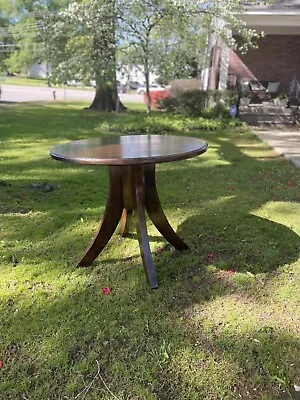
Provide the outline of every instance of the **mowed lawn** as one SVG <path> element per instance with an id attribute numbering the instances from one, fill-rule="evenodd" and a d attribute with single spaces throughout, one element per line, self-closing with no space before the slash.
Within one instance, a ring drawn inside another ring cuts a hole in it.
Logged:
<path id="1" fill-rule="evenodd" d="M 300 384 L 299 302 L 300 196 L 300 171 L 261 142 L 244 126 L 236 127 L 223 123 L 168 115 L 158 112 L 147 116 L 142 110 L 115 115 L 101 114 L 83 109 L 84 104 L 49 103 L 45 104 L 0 105 L 0 357 L 0 399 L 11 400 L 85 399 L 94 400 L 233 400 L 237 399 L 266 400 L 296 398 Z M 76 139 L 106 135 L 133 134 L 138 133 L 173 134 L 203 138 L 210 146 L 205 155 L 183 161 L 161 164 L 157 167 L 157 184 L 163 207 L 173 227 L 190 247 L 190 251 L 176 252 L 161 237 L 152 224 L 148 224 L 151 247 L 160 285 L 157 290 L 151 292 L 144 275 L 135 230 L 125 239 L 115 235 L 99 258 L 89 268 L 76 268 L 76 264 L 97 228 L 105 207 L 108 188 L 107 167 L 73 165 L 51 160 L 49 150 L 53 145 Z M 111 294 L 105 295 L 103 290 L 110 287 Z"/>
<path id="2" fill-rule="evenodd" d="M 0 78 L 0 84 L 8 85 L 25 86 L 42 86 L 47 87 L 47 80 L 45 79 L 34 79 L 18 77 L 19 76 L 11 77 L 5 77 L 5 76 Z"/>

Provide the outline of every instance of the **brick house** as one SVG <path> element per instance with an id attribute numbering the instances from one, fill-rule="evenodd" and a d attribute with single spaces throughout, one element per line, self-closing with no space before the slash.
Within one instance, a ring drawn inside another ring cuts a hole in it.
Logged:
<path id="1" fill-rule="evenodd" d="M 279 92 L 287 92 L 289 88 L 293 76 L 300 75 L 300 0 L 278 0 L 271 4 L 267 4 L 261 1 L 256 5 L 249 5 L 239 17 L 240 19 L 244 20 L 249 28 L 254 29 L 258 32 L 264 31 L 265 37 L 261 38 L 258 43 L 258 49 L 251 49 L 245 54 L 241 54 L 233 51 L 219 41 L 215 45 L 211 77 L 210 83 L 209 87 L 223 89 L 229 86 L 234 86 L 237 77 L 262 81 L 280 81 Z"/>

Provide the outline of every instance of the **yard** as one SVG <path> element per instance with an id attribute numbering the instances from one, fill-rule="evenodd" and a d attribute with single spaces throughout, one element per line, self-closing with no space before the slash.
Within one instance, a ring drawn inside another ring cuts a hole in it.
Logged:
<path id="1" fill-rule="evenodd" d="M 47 85 L 47 81 L 44 79 L 36 79 L 24 78 L 16 76 L 14 77 L 3 77 L 0 79 L 0 83 L 3 84 L 8 85 L 27 86 L 35 86 L 46 87 Z"/>
<path id="2" fill-rule="evenodd" d="M 300 171 L 260 142 L 245 126 L 173 116 L 158 112 L 148 116 L 140 110 L 117 115 L 105 115 L 82 109 L 84 104 L 44 103 L 46 104 L 0 105 L 1 174 L 0 179 L 0 298 L 1 323 L 0 346 L 0 398 L 7 400 L 75 399 L 102 400 L 222 400 L 249 399 L 254 400 L 295 399 L 300 386 L 299 298 L 300 250 Z M 149 222 L 149 235 L 160 286 L 152 292 L 145 279 L 135 231 L 127 238 L 114 237 L 101 255 L 90 268 L 79 268 L 75 266 L 96 229 L 104 210 L 108 187 L 107 168 L 66 164 L 51 160 L 49 150 L 52 146 L 66 141 L 103 135 L 131 134 L 138 133 L 168 133 L 203 138 L 210 146 L 205 155 L 184 161 L 160 164 L 157 170 L 157 184 L 163 207 L 172 225 L 192 249 L 182 253 L 173 250 Z M 111 294 L 102 290 L 109 287 Z"/>

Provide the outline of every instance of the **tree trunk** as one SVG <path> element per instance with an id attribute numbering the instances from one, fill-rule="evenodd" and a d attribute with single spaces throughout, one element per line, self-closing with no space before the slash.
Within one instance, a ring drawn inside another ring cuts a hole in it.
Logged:
<path id="1" fill-rule="evenodd" d="M 147 65 L 144 72 L 146 84 L 146 99 L 147 113 L 150 113 L 151 111 L 151 104 L 150 92 L 149 85 L 150 87 L 149 76 L 150 75 L 148 65 Z"/>
<path id="2" fill-rule="evenodd" d="M 150 77 L 149 58 L 149 42 L 150 44 L 149 38 L 150 34 L 150 30 L 148 30 L 146 34 L 146 40 L 144 46 L 144 53 L 145 51 L 144 58 L 144 72 L 146 84 L 146 99 L 147 113 L 150 113 L 151 111 L 151 105 L 150 88 L 149 90 L 150 83 L 149 79 Z"/>
<path id="3" fill-rule="evenodd" d="M 115 23 L 116 19 L 115 8 L 115 0 L 108 0 L 101 9 L 101 13 L 97 8 L 97 18 L 99 18 L 99 22 L 97 30 L 94 34 L 93 41 L 93 46 L 94 50 L 93 59 L 96 82 L 96 91 L 94 99 L 90 107 L 88 108 L 100 111 L 113 112 L 125 111 L 126 107 L 121 102 L 117 92 L 116 69 L 116 42 L 115 33 L 116 27 Z"/>
<path id="4" fill-rule="evenodd" d="M 95 110 L 99 111 L 112 112 L 122 112 L 127 110 L 127 109 L 120 100 L 118 95 L 116 89 L 108 85 L 103 84 L 101 85 L 97 86 L 95 96 L 93 102 L 89 108 Z"/>

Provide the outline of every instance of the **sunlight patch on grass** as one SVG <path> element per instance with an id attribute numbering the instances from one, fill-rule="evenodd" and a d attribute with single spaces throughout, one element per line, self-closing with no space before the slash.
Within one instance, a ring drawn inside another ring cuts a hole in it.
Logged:
<path id="1" fill-rule="evenodd" d="M 45 104 L 26 104 L 10 107 L 3 105 L 0 121 L 4 151 L 0 183 L 0 307 L 3 326 L 0 348 L 1 372 L 0 393 L 13 400 L 25 397 L 29 399 L 75 398 L 96 374 L 98 360 L 104 381 L 119 399 L 167 400 L 210 400 L 221 399 L 281 400 L 293 383 L 299 382 L 299 267 L 299 192 L 300 172 L 283 159 L 271 157 L 268 148 L 244 127 L 224 127 L 225 121 L 206 121 L 156 112 L 149 116 L 140 111 L 118 114 L 105 114 L 81 109 L 87 104 L 58 102 Z M 160 285 L 156 291 L 151 291 L 146 281 L 134 225 L 128 238 L 120 238 L 116 233 L 101 255 L 87 268 L 77 268 L 77 263 L 96 231 L 105 208 L 108 190 L 107 167 L 77 166 L 50 160 L 49 149 L 57 143 L 105 134 L 134 134 L 139 132 L 153 134 L 167 133 L 202 138 L 210 144 L 207 154 L 188 160 L 157 165 L 157 185 L 163 208 L 172 226 L 190 247 L 188 251 L 177 251 L 163 239 L 151 222 L 147 221 L 153 259 Z M 110 396 L 100 379 L 96 379 L 88 394 L 89 400 L 109 400 Z M 37 182 L 52 184 L 52 190 L 46 193 Z M 108 296 L 102 291 L 106 286 L 112 291 Z"/>
<path id="2" fill-rule="evenodd" d="M 299 250 L 300 248 L 300 232 L 299 225 L 296 221 L 299 219 L 300 211 L 300 204 L 295 202 L 279 202 L 271 201 L 254 211 L 253 210 L 252 214 L 266 218 L 277 223 L 280 223 L 293 230 L 299 235 Z"/>

